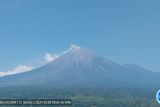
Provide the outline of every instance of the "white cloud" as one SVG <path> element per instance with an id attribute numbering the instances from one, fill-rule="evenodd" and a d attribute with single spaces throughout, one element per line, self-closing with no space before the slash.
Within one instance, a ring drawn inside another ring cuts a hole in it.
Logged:
<path id="1" fill-rule="evenodd" d="M 4 76 L 11 75 L 24 72 L 29 71 L 33 69 L 33 67 L 24 65 L 19 65 L 16 67 L 12 70 L 11 70 L 4 72 L 0 72 L 0 77 Z"/>
<path id="2" fill-rule="evenodd" d="M 80 47 L 77 45 L 71 44 L 73 45 L 70 45 L 69 49 L 68 49 L 61 54 L 65 54 L 71 51 L 72 51 L 72 52 L 77 50 L 81 48 L 82 47 Z"/>
<path id="3" fill-rule="evenodd" d="M 44 58 L 47 63 L 52 61 L 56 59 L 58 56 L 59 55 L 55 55 L 48 53 L 46 53 L 44 57 Z"/>
<path id="4" fill-rule="evenodd" d="M 11 75 L 21 73 L 29 71 L 35 68 L 35 67 L 24 65 L 19 65 L 14 68 L 10 70 L 4 72 L 0 72 L 0 77 L 7 76 L 7 75 Z M 54 55 L 52 54 L 46 53 L 44 57 L 45 61 L 44 65 L 45 63 L 46 65 L 46 61 L 48 63 L 52 61 L 58 57 L 58 55 Z"/>
<path id="5" fill-rule="evenodd" d="M 52 61 L 59 57 L 60 56 L 69 52 L 70 51 L 74 51 L 78 49 L 80 49 L 80 47 L 76 45 L 72 44 L 73 45 L 70 45 L 69 49 L 66 49 L 68 50 L 61 52 L 63 53 L 56 55 L 58 54 L 53 54 L 47 53 L 45 54 L 44 58 L 47 63 Z"/>
<path id="6" fill-rule="evenodd" d="M 9 75 L 13 75 L 14 74 L 26 72 L 38 67 L 35 66 L 34 67 L 32 66 L 23 65 L 19 65 L 17 66 L 13 69 L 8 71 L 2 72 L 0 72 L 0 77 L 6 76 Z M 66 51 L 65 51 L 58 55 L 48 53 L 47 52 L 43 58 L 43 59 L 42 63 L 44 64 L 39 64 L 38 68 L 40 66 L 41 66 L 54 60 L 60 56 L 72 50 L 78 49 L 81 48 L 75 45 L 71 45 L 69 49 Z"/>

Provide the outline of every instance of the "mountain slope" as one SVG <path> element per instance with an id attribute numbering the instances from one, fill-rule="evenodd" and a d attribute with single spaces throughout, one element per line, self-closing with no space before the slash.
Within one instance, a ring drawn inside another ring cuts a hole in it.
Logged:
<path id="1" fill-rule="evenodd" d="M 28 72 L 23 73 L 4 77 L 0 78 L 0 87 L 9 86 L 24 86 L 37 85 L 57 87 L 140 87 L 142 86 L 147 87 L 154 86 L 158 86 L 157 81 L 159 81 L 160 80 L 158 77 L 159 73 L 151 72 L 152 71 L 143 70 L 143 72 L 139 71 L 138 70 L 131 67 L 121 65 L 104 58 L 93 51 L 89 49 L 83 48 L 76 46 L 71 46 L 69 50 L 67 51 L 62 55 L 50 63 L 47 64 L 41 67 Z"/>

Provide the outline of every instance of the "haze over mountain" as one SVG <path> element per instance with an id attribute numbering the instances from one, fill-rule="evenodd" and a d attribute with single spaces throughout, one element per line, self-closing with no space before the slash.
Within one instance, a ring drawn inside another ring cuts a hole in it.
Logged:
<path id="1" fill-rule="evenodd" d="M 112 61 L 109 60 L 103 57 L 92 50 L 74 45 L 72 45 L 64 54 L 56 58 L 56 59 L 49 63 L 39 68 L 26 72 L 18 74 L 2 77 L 0 79 L 0 87 L 13 86 L 33 86 L 38 85 L 44 87 L 42 86 L 61 87 L 119 87 L 117 88 L 124 87 L 156 87 L 159 85 L 156 81 L 160 81 L 160 73 L 153 72 L 145 69 L 137 65 L 131 64 L 125 65 L 121 65 Z"/>

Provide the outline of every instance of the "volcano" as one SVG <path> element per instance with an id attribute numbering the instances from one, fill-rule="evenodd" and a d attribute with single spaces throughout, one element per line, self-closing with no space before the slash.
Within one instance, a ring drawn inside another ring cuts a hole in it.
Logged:
<path id="1" fill-rule="evenodd" d="M 102 56 L 98 54 L 94 51 L 90 49 L 84 48 L 74 45 L 72 45 L 67 51 L 57 58 L 51 62 L 43 66 L 30 71 L 3 77 L 0 78 L 0 87 L 19 86 L 37 86 L 48 87 L 46 86 L 55 87 L 107 87 L 111 88 L 116 87 L 120 88 L 123 87 L 155 87 L 159 85 L 156 81 L 160 81 L 160 73 L 153 72 L 134 64 L 131 64 L 121 65 L 117 63 L 107 59 Z"/>

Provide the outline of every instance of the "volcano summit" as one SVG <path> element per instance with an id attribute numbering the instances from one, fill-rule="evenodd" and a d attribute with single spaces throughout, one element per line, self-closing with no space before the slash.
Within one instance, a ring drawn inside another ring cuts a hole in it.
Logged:
<path id="1" fill-rule="evenodd" d="M 11 75 L 3 77 L 0 77 L 0 87 L 13 86 L 41 86 L 60 87 L 119 87 L 117 88 L 124 87 L 146 87 L 155 86 L 155 87 L 159 85 L 156 81 L 160 81 L 160 73 L 153 72 L 145 69 L 137 65 L 132 64 L 122 65 L 119 64 L 115 62 L 109 60 L 98 54 L 94 51 L 90 49 L 84 48 L 78 46 L 72 45 L 66 52 L 51 62 L 43 66 L 33 70 L 26 72 L 18 74 Z"/>

